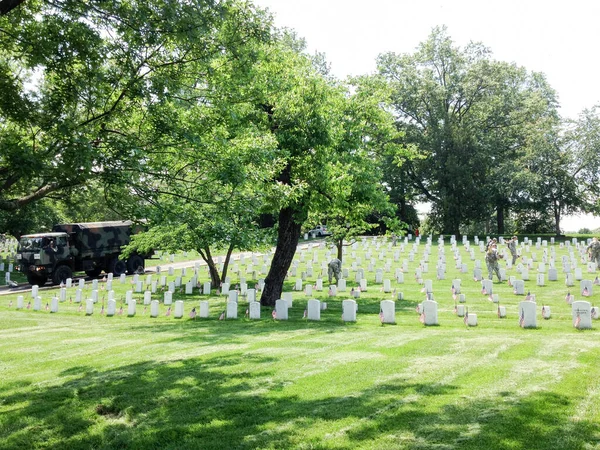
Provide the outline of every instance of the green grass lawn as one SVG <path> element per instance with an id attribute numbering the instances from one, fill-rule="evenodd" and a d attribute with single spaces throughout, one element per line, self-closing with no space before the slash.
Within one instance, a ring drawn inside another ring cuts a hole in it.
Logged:
<path id="1" fill-rule="evenodd" d="M 311 296 L 329 303 L 319 323 L 302 319 L 308 298 L 303 292 L 295 292 L 289 321 L 273 321 L 269 308 L 263 308 L 261 321 L 243 319 L 248 304 L 241 298 L 238 311 L 241 319 L 218 321 L 218 317 L 225 307 L 225 296 L 174 293 L 174 298 L 186 301 L 184 319 L 169 317 L 163 304 L 158 318 L 149 318 L 149 310 L 138 304 L 136 317 L 100 315 L 100 303 L 89 316 L 73 301 L 60 302 L 58 313 L 52 314 L 44 308 L 58 290 L 42 290 L 42 311 L 16 310 L 16 295 L 0 296 L 0 449 L 52 448 L 219 449 L 418 449 L 422 448 L 575 449 L 600 448 L 600 336 L 598 329 L 574 330 L 560 259 L 568 251 L 555 245 L 559 281 L 536 287 L 534 269 L 525 287 L 537 296 L 538 328 L 525 330 L 518 326 L 518 303 L 523 300 L 506 283 L 493 285 L 509 317 L 499 320 L 495 308 L 472 277 L 473 262 L 460 244 L 462 258 L 469 266 L 469 274 L 458 274 L 449 245 L 446 241 L 447 279 L 435 281 L 438 246 L 433 244 L 426 278 L 433 279 L 435 300 L 439 303 L 439 326 L 424 327 L 414 309 L 425 298 L 413 275 L 425 247 L 423 242 L 401 285 L 394 281 L 394 269 L 409 255 L 410 243 L 401 254 L 399 263 L 393 262 L 393 249 L 371 250 L 377 268 L 392 258 L 392 272 L 383 274 L 405 298 L 396 302 L 396 325 L 379 324 L 379 301 L 393 298 L 375 283 L 375 272 L 368 272 L 365 252 L 361 245 L 355 254 L 362 258 L 370 289 L 360 295 L 357 323 L 341 322 L 341 303 L 350 292 L 329 299 L 326 289 Z M 469 328 L 453 313 L 454 303 L 450 289 L 453 278 L 461 278 L 469 312 L 478 314 L 479 326 Z M 188 312 L 202 300 L 210 300 L 210 319 L 189 319 Z M 130 284 L 114 283 L 119 306 Z M 552 319 L 541 319 L 542 303 L 552 308 Z M 326 258 L 324 250 L 319 250 L 314 272 Z M 349 269 L 352 260 L 350 248 L 343 265 Z M 600 298 L 600 287 L 596 287 L 590 303 Z M 347 291 L 357 284 L 351 271 Z M 530 248 L 541 261 L 542 249 Z M 285 288 L 291 290 L 296 277 L 291 277 Z M 482 255 L 476 247 L 476 256 L 485 268 Z M 306 252 L 305 262 L 313 255 L 313 249 Z M 584 269 L 584 278 L 595 278 Z M 299 276 L 306 263 L 299 262 Z M 578 289 L 570 289 L 580 301 Z M 231 274 L 234 285 L 240 276 Z M 74 287 L 67 294 L 74 300 Z"/>

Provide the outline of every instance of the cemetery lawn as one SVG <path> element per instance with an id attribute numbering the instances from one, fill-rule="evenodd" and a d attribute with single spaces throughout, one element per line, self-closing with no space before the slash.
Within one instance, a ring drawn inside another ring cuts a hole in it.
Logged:
<path id="1" fill-rule="evenodd" d="M 382 292 L 374 273 L 366 272 L 370 288 L 360 296 L 356 323 L 341 322 L 341 301 L 349 297 L 349 289 L 357 285 L 351 271 L 347 291 L 328 298 L 326 290 L 309 296 L 295 291 L 289 321 L 272 321 L 270 308 L 263 308 L 260 321 L 243 318 L 248 303 L 239 299 L 239 319 L 217 320 L 225 306 L 226 296 L 174 293 L 174 300 L 185 300 L 185 314 L 180 320 L 168 315 L 162 303 L 159 316 L 151 319 L 139 295 L 136 315 L 102 316 L 99 303 L 91 316 L 70 300 L 60 303 L 57 314 L 43 308 L 59 290 L 42 290 L 42 310 L 15 309 L 16 295 L 0 296 L 0 448 L 5 449 L 401 449 L 600 449 L 600 331 L 596 321 L 591 330 L 574 330 L 560 260 L 567 249 L 555 247 L 560 280 L 536 286 L 535 269 L 525 287 L 537 296 L 537 329 L 522 329 L 518 323 L 518 303 L 523 300 L 505 283 L 492 285 L 507 313 L 507 318 L 497 318 L 497 306 L 481 293 L 481 283 L 473 281 L 473 262 L 459 245 L 470 272 L 462 275 L 454 266 L 450 246 L 446 241 L 447 279 L 436 280 L 437 245 L 433 245 L 427 278 L 432 279 L 440 326 L 422 326 L 414 307 L 425 298 L 413 274 L 419 261 L 411 262 L 403 284 L 396 283 L 393 271 L 384 275 L 405 298 L 396 302 L 396 325 L 380 325 L 379 301 L 392 299 L 392 294 Z M 469 312 L 478 314 L 478 327 L 468 327 L 455 315 L 451 287 L 453 278 L 461 278 Z M 329 303 L 319 322 L 302 319 L 308 298 L 316 298 Z M 202 300 L 210 300 L 210 318 L 192 320 L 188 314 Z M 541 305 L 551 306 L 551 320 L 541 319 Z M 113 285 L 119 299 L 132 285 Z M 590 302 L 600 299 L 600 287 L 596 286 Z M 543 250 L 532 248 L 539 261 Z M 582 301 L 577 288 L 569 289 Z M 291 290 L 295 276 L 284 289 Z M 476 259 L 484 259 L 477 247 Z M 399 259 L 407 258 L 408 246 Z M 385 246 L 389 259 L 393 251 Z M 323 249 L 319 261 L 326 261 Z M 419 258 L 425 246 L 420 243 Z M 584 272 L 584 278 L 597 276 Z M 514 268 L 506 273 L 517 275 Z"/>

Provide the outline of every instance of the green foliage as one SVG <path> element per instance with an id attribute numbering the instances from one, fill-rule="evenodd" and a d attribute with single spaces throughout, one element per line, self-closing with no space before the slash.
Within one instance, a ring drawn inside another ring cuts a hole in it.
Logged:
<path id="1" fill-rule="evenodd" d="M 457 234 L 461 225 L 490 215 L 490 210 L 495 207 L 496 197 L 504 198 L 502 172 L 511 167 L 508 161 L 519 147 L 525 127 L 534 124 L 540 118 L 553 113 L 555 102 L 552 92 L 538 75 L 528 75 L 523 68 L 491 60 L 490 51 L 480 44 L 470 44 L 463 49 L 455 47 L 444 28 L 435 28 L 427 41 L 423 42 L 413 55 L 382 54 L 378 60 L 379 72 L 388 82 L 392 91 L 393 108 L 398 117 L 397 126 L 406 132 L 405 143 L 417 146 L 422 158 L 402 161 L 401 183 L 405 184 L 405 176 L 422 197 L 433 204 L 430 221 L 435 231 Z M 399 190 L 411 194 L 406 186 Z"/>

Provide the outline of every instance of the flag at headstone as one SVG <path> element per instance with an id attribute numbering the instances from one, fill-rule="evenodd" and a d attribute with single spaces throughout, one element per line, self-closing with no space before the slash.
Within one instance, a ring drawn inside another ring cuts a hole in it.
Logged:
<path id="1" fill-rule="evenodd" d="M 49 310 L 49 306 L 48 301 L 45 306 L 45 309 L 46 311 Z"/>
<path id="2" fill-rule="evenodd" d="M 454 284 L 452 284 L 451 289 L 452 294 L 455 294 L 455 288 Z"/>
<path id="3" fill-rule="evenodd" d="M 165 315 L 168 316 L 172 315 L 171 314 L 171 307 L 169 306 L 167 310 Z"/>
<path id="4" fill-rule="evenodd" d="M 27 307 L 25 308 L 30 309 L 31 307 L 31 302 L 28 302 Z"/>
<path id="5" fill-rule="evenodd" d="M 12 299 L 9 303 L 9 307 L 12 307 L 13 304 Z"/>
<path id="6" fill-rule="evenodd" d="M 277 317 L 276 311 L 274 308 L 272 312 L 272 317 L 274 320 L 278 318 Z"/>
<path id="7" fill-rule="evenodd" d="M 122 315 L 123 313 L 123 306 L 121 306 L 118 312 L 118 315 Z"/>
<path id="8" fill-rule="evenodd" d="M 419 319 L 419 321 L 423 324 L 425 324 L 425 313 L 424 311 L 420 314 Z"/>
<path id="9" fill-rule="evenodd" d="M 100 315 L 103 315 L 104 313 L 104 305 L 102 305 L 100 313 Z"/>
<path id="10" fill-rule="evenodd" d="M 190 318 L 195 319 L 196 315 L 196 309 L 195 307 L 190 311 L 189 316 Z"/>
<path id="11" fill-rule="evenodd" d="M 380 309 L 379 318 L 381 323 L 383 324 L 384 322 L 384 314 L 382 309 Z"/>
<path id="12" fill-rule="evenodd" d="M 303 315 L 303 319 L 306 319 L 307 317 L 307 309 L 305 309 Z"/>
<path id="13" fill-rule="evenodd" d="M 585 286 L 582 292 L 582 296 L 587 297 L 590 295 L 587 286 Z"/>
<path id="14" fill-rule="evenodd" d="M 524 313 L 524 309 L 521 309 L 520 312 L 519 321 L 519 325 L 520 327 L 524 327 L 525 319 Z"/>
<path id="15" fill-rule="evenodd" d="M 464 324 L 467 325 L 468 323 L 468 307 L 465 312 L 465 314 L 463 320 Z"/>
<path id="16" fill-rule="evenodd" d="M 457 305 L 455 301 L 454 306 L 454 307 L 453 311 L 456 316 L 458 310 L 457 309 Z"/>
<path id="17" fill-rule="evenodd" d="M 525 298 L 526 301 L 530 301 L 532 297 L 531 298 L 531 294 L 529 290 Z"/>
<path id="18" fill-rule="evenodd" d="M 225 311 L 223 311 L 219 317 L 218 321 L 219 320 L 221 321 L 224 320 L 225 316 Z"/>
<path id="19" fill-rule="evenodd" d="M 571 292 L 568 292 L 565 298 L 566 303 L 570 304 L 571 302 L 572 304 L 573 299 L 570 293 Z"/>
<path id="20" fill-rule="evenodd" d="M 577 329 L 580 329 L 580 325 L 581 319 L 580 314 L 578 309 L 577 311 L 577 315 L 574 323 L 574 327 Z"/>
<path id="21" fill-rule="evenodd" d="M 501 318 L 501 312 L 499 303 L 498 302 L 497 314 L 498 318 Z"/>

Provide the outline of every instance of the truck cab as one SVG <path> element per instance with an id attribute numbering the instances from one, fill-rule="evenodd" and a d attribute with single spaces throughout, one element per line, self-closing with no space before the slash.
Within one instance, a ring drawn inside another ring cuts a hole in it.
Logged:
<path id="1" fill-rule="evenodd" d="M 30 284 L 44 285 L 49 277 L 55 282 L 65 281 L 59 278 L 65 275 L 65 279 L 71 277 L 72 273 L 72 259 L 71 250 L 67 233 L 61 232 L 46 233 L 30 234 L 21 236 L 17 249 L 16 258 L 16 269 L 26 275 Z M 56 270 L 61 266 L 65 265 L 69 270 L 62 269 Z"/>

